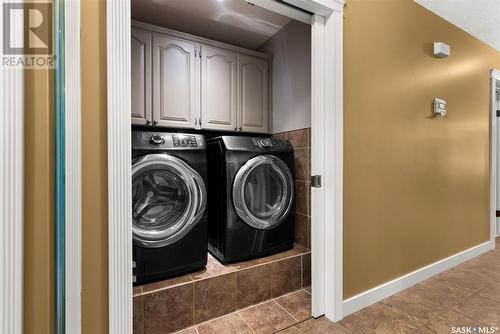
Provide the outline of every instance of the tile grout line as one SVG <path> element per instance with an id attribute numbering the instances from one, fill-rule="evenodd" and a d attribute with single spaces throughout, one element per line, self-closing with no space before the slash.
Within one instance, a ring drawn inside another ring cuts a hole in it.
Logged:
<path id="1" fill-rule="evenodd" d="M 296 293 L 301 291 L 302 290 L 304 289 L 300 288 L 299 289 L 289 292 L 286 293 L 278 296 L 277 297 L 273 297 L 270 299 L 268 300 L 275 299 L 276 299 L 289 296 Z"/>
<path id="2" fill-rule="evenodd" d="M 300 264 L 301 269 L 300 267 L 301 275 L 301 282 L 300 287 L 303 288 L 304 284 L 304 272 L 303 274 L 304 268 L 303 270 L 304 264 L 304 259 L 302 254 L 301 256 L 301 260 L 300 258 L 301 266 Z"/>
<path id="3" fill-rule="evenodd" d="M 145 298 L 141 298 L 142 309 L 141 316 L 141 333 L 139 334 L 144 334 L 145 332 L 145 319 L 144 315 L 145 311 Z"/>
<path id="4" fill-rule="evenodd" d="M 312 316 L 308 318 L 297 322 L 297 323 L 294 324 L 286 327 L 282 329 L 281 329 L 275 333 L 279 333 L 291 328 L 295 327 L 300 324 L 307 321 L 308 320 L 312 319 L 317 320 L 315 319 Z M 351 332 L 348 328 L 349 334 L 351 334 Z M 345 326 L 344 327 L 345 329 Z"/>
<path id="5" fill-rule="evenodd" d="M 451 287 L 459 289 L 464 291 L 472 293 L 471 294 L 471 296 L 477 292 L 479 291 L 479 289 L 475 291 L 468 290 L 456 285 L 450 283 L 444 280 L 438 278 L 434 278 L 447 285 Z M 432 276 L 431 278 L 433 278 Z"/>
<path id="6" fill-rule="evenodd" d="M 287 314 L 291 316 L 294 321 L 295 319 L 296 324 L 297 323 L 300 321 L 297 319 L 289 312 L 281 305 L 274 299 L 273 298 L 273 302 L 286 312 Z"/>
<path id="7" fill-rule="evenodd" d="M 192 293 L 192 318 L 193 326 L 197 325 L 196 324 L 195 317 L 195 307 L 196 309 L 195 302 L 195 287 L 193 282 Z"/>
<path id="8" fill-rule="evenodd" d="M 500 283 L 494 282 L 492 282 L 490 283 L 484 287 L 480 289 L 475 293 L 472 295 L 467 298 L 469 298 L 476 294 L 480 297 L 485 298 L 496 303 L 500 305 L 500 301 L 493 299 L 488 296 L 478 294 L 482 291 L 482 290 L 486 289 L 486 288 L 496 284 L 499 284 L 500 286 Z"/>
<path id="9" fill-rule="evenodd" d="M 204 324 L 210 323 L 216 321 L 234 314 L 238 313 L 238 311 L 233 311 L 235 312 L 232 312 L 213 318 L 207 320 L 193 326 L 187 327 L 186 328 L 181 330 L 181 331 L 186 329 L 188 328 L 195 327 L 197 328 Z"/>
<path id="10" fill-rule="evenodd" d="M 171 285 L 167 287 L 164 287 L 149 291 L 144 291 L 140 293 L 133 295 L 133 297 L 144 296 L 164 291 L 169 289 L 178 287 L 190 284 L 194 284 L 195 281 L 191 280 L 193 281 L 179 283 Z"/>
<path id="11" fill-rule="evenodd" d="M 251 327 L 245 319 L 240 313 L 239 311 L 234 312 L 237 313 L 237 314 L 243 321 L 248 327 L 252 333 L 256 334 L 252 327 Z"/>
<path id="12" fill-rule="evenodd" d="M 237 275 L 238 274 L 234 273 L 234 307 L 235 313 L 237 310 L 237 293 L 238 289 L 237 280 Z"/>

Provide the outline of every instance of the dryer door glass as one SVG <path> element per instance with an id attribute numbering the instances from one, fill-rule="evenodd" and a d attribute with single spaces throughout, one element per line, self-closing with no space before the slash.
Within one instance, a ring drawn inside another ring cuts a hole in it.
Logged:
<path id="1" fill-rule="evenodd" d="M 184 236 L 202 217 L 206 206 L 206 193 L 204 183 L 199 174 L 181 159 L 165 154 L 153 154 L 142 157 L 135 162 L 132 169 L 132 196 L 133 236 L 134 242 L 145 247 L 160 247 L 171 244 Z"/>
<path id="2" fill-rule="evenodd" d="M 239 217 L 252 227 L 260 229 L 269 229 L 275 227 L 282 222 L 285 217 L 289 214 L 293 204 L 294 195 L 293 178 L 289 169 L 283 161 L 275 156 L 267 155 L 262 155 L 249 160 L 237 173 L 233 187 L 233 200 L 236 211 Z"/>

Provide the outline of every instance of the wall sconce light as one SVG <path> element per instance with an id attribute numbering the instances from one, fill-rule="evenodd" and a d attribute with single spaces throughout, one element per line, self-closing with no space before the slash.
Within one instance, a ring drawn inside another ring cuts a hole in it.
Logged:
<path id="1" fill-rule="evenodd" d="M 434 42 L 434 54 L 436 57 L 443 58 L 450 56 L 451 52 L 450 46 L 442 42 Z"/>

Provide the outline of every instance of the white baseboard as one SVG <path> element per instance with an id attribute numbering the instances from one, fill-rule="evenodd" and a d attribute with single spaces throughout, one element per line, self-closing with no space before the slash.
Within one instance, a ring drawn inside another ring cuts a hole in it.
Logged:
<path id="1" fill-rule="evenodd" d="M 343 317 L 369 306 L 375 303 L 412 286 L 442 272 L 447 270 L 463 262 L 473 258 L 481 254 L 490 250 L 495 247 L 494 242 L 488 241 L 434 263 L 410 273 L 359 294 L 348 299 L 344 300 L 342 308 Z"/>

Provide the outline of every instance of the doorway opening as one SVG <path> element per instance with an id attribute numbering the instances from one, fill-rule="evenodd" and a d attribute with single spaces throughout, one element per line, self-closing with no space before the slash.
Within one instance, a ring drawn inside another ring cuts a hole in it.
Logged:
<path id="1" fill-rule="evenodd" d="M 288 7 L 298 20 L 240 0 L 192 2 L 183 0 L 164 2 L 138 0 L 132 2 L 131 51 L 133 256 L 134 292 L 134 329 L 148 331 L 159 326 L 164 330 L 180 330 L 194 325 L 201 326 L 222 316 L 244 319 L 243 327 L 253 326 L 248 314 L 261 311 L 281 313 L 287 321 L 272 326 L 287 326 L 311 317 L 311 211 L 310 207 L 311 149 L 311 14 Z M 196 176 L 196 186 L 190 187 L 191 177 L 182 177 L 182 170 Z M 181 159 L 186 162 L 183 166 L 173 165 L 172 159 Z M 293 316 L 292 302 L 303 311 Z M 155 312 L 159 304 L 167 307 L 167 312 Z M 172 296 L 182 299 L 180 303 L 170 303 Z M 198 210 L 188 210 L 194 203 L 198 203 Z M 181 146 L 182 142 L 189 139 L 189 146 Z M 208 244 L 203 233 L 208 233 Z M 171 138 L 175 145 L 169 148 Z"/>
<path id="2" fill-rule="evenodd" d="M 222 58 L 230 59 L 235 52 L 241 59 L 258 58 L 263 53 L 259 50 L 243 50 L 241 46 L 228 47 L 226 42 L 210 42 L 207 37 L 192 38 L 184 32 L 173 33 L 172 29 L 161 27 L 152 28 L 150 23 L 131 22 L 130 1 L 124 3 L 108 2 L 107 38 L 108 42 L 108 137 L 121 145 L 109 145 L 109 235 L 114 237 L 109 243 L 109 283 L 110 332 L 132 332 L 132 318 L 132 269 L 126 265 L 132 262 L 132 223 L 126 215 L 132 206 L 131 191 L 131 159 L 124 161 L 123 157 L 131 157 L 131 117 L 135 117 L 134 100 L 130 106 L 130 93 L 134 84 L 130 53 L 123 52 L 124 47 L 129 49 L 133 25 L 153 30 L 153 34 L 162 34 L 177 42 L 191 41 L 192 48 L 184 44 L 176 49 L 174 58 L 183 58 L 182 54 L 192 55 L 183 59 L 194 59 L 201 54 L 202 62 L 179 61 L 176 65 L 162 67 L 178 72 L 183 70 L 190 75 L 198 73 L 196 67 L 201 66 L 201 85 L 180 90 L 159 78 L 160 86 L 179 99 L 159 100 L 160 108 L 155 110 L 155 79 L 145 80 L 153 92 L 150 119 L 145 118 L 143 125 L 135 124 L 142 129 L 151 125 L 175 128 L 181 123 L 182 129 L 189 128 L 197 134 L 201 134 L 208 125 L 215 127 L 210 131 L 227 131 L 240 132 L 240 136 L 247 131 L 257 138 L 270 139 L 274 118 L 269 117 L 271 100 L 268 95 L 267 117 L 254 117 L 265 113 L 250 113 L 245 116 L 243 109 L 249 109 L 255 101 L 263 101 L 266 90 L 257 91 L 247 88 L 264 77 L 255 70 L 263 67 L 256 64 L 248 67 L 247 84 L 231 86 L 233 66 L 238 69 L 238 59 L 234 65 L 224 66 L 214 61 L 211 69 L 206 71 L 208 60 L 203 58 L 206 52 L 221 48 L 229 51 Z M 311 25 L 310 29 L 311 99 L 310 130 L 303 133 L 310 134 L 311 174 L 323 178 L 322 182 L 316 182 L 317 188 L 311 188 L 311 269 L 312 315 L 319 316 L 325 314 L 332 320 L 340 320 L 342 313 L 342 89 L 342 20 L 343 2 L 337 1 L 327 4 L 322 1 L 288 1 L 292 6 L 280 1 L 256 0 L 254 5 L 243 3 L 248 6 L 265 8 L 281 15 L 297 19 L 308 15 Z M 235 95 L 237 115 L 228 121 L 218 113 L 219 109 L 210 104 L 210 99 L 231 107 L 234 99 L 225 100 L 204 96 L 202 92 L 217 91 L 212 88 L 230 87 L 221 97 L 232 94 L 235 86 L 237 91 Z M 170 103 L 175 106 L 189 100 L 189 107 L 205 109 L 206 113 L 172 114 L 157 112 Z M 220 78 L 220 85 L 213 85 L 214 80 L 202 80 L 222 68 L 226 70 L 225 84 Z M 283 132 L 275 134 L 275 138 L 282 136 L 289 138 L 302 134 L 290 134 L 288 130 L 304 130 L 283 128 Z M 237 95 L 242 89 L 250 97 L 241 101 Z M 232 22 L 231 14 L 219 17 L 228 24 Z M 197 89 L 201 89 L 201 100 L 196 99 Z M 299 252 L 298 256 L 302 265 L 304 253 Z M 141 105 L 151 96 L 146 93 Z M 123 224 L 127 219 L 130 223 L 130 228 Z M 219 4 L 232 1 L 215 1 Z M 172 54 L 170 49 L 162 54 Z M 200 8 L 194 7 L 194 13 Z"/>

